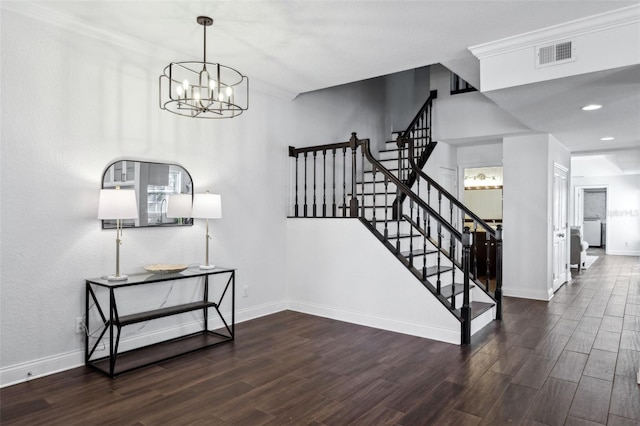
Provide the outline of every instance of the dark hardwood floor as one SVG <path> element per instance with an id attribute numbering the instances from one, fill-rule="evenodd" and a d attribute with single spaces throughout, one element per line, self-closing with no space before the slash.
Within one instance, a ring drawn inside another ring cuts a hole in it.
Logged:
<path id="1" fill-rule="evenodd" d="M 640 386 L 635 382 L 640 363 L 640 301 L 639 258 L 602 256 L 587 270 L 575 275 L 573 280 L 560 289 L 550 303 L 506 297 L 503 323 L 496 322 L 475 336 L 470 346 L 462 347 L 287 311 L 237 325 L 235 343 L 201 351 L 111 379 L 82 367 L 0 390 L 2 425 L 260 425 L 307 424 L 320 425 L 477 425 L 521 424 L 526 425 L 640 425 Z"/>

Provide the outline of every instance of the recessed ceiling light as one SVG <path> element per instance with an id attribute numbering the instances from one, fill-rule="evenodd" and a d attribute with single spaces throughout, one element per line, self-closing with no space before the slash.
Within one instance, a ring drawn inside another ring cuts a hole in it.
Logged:
<path id="1" fill-rule="evenodd" d="M 603 137 L 599 140 L 604 141 L 610 141 L 616 139 L 613 137 Z"/>
<path id="2" fill-rule="evenodd" d="M 581 109 L 585 111 L 591 111 L 596 110 L 602 108 L 602 105 L 596 104 L 592 104 L 582 107 Z"/>

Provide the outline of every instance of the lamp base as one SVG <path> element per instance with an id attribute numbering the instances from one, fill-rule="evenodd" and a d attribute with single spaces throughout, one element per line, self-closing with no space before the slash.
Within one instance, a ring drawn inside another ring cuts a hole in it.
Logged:
<path id="1" fill-rule="evenodd" d="M 107 277 L 108 281 L 121 281 L 129 279 L 127 275 L 122 275 L 114 276 L 116 275 L 112 275 Z"/>
<path id="2" fill-rule="evenodd" d="M 216 268 L 215 267 L 215 265 L 200 265 L 199 268 L 204 270 L 208 270 Z"/>

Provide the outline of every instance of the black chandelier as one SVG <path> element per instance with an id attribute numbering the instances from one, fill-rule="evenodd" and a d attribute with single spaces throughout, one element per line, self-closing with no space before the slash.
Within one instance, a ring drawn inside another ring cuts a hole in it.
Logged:
<path id="1" fill-rule="evenodd" d="M 160 101 L 160 108 L 176 114 L 190 117 L 211 119 L 232 118 L 239 115 L 248 109 L 248 78 L 235 69 L 217 63 L 207 62 L 206 55 L 206 27 L 213 25 L 213 19 L 205 16 L 199 16 L 196 22 L 204 27 L 204 58 L 202 62 L 189 61 L 183 62 L 173 62 L 164 68 L 163 74 L 159 77 Z"/>

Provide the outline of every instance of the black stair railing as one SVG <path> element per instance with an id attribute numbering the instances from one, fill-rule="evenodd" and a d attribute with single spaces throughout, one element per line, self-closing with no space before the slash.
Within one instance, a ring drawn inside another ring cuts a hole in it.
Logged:
<path id="1" fill-rule="evenodd" d="M 456 229 L 468 228 L 474 237 L 470 246 L 470 272 L 477 282 L 484 281 L 484 290 L 496 300 L 496 319 L 502 319 L 502 240 L 503 234 L 501 224 L 494 229 L 424 172 L 413 154 L 414 150 L 414 141 L 410 138 L 399 137 L 398 143 L 402 146 L 406 145 L 409 156 L 409 163 L 416 175 L 418 188 L 420 181 L 424 181 L 423 189 L 426 185 L 426 194 L 420 193 L 421 197 L 426 199 L 428 204 L 437 197 L 436 212 Z M 447 205 L 443 211 L 443 198 Z M 433 196 L 434 191 L 437 195 Z"/>
<path id="2" fill-rule="evenodd" d="M 474 240 L 469 229 L 459 231 L 431 205 L 416 194 L 399 178 L 381 164 L 371 153 L 369 139 L 359 139 L 354 132 L 349 140 L 341 143 L 301 148 L 289 147 L 289 155 L 294 159 L 295 175 L 294 192 L 291 196 L 293 217 L 347 217 L 358 218 L 413 274 L 461 323 L 461 340 L 463 344 L 470 343 L 471 318 L 470 291 L 471 257 L 463 242 Z M 318 198 L 315 193 L 317 187 L 332 189 L 327 199 L 342 199 L 342 203 L 333 202 L 332 209 L 317 209 L 318 199 L 325 200 L 325 194 Z M 324 173 L 327 155 L 331 158 L 330 173 Z M 407 201 L 395 206 L 391 200 L 402 197 Z M 300 156 L 313 159 L 313 164 L 299 161 Z M 301 195 L 298 180 L 304 180 L 305 184 Z M 456 299 L 462 293 L 462 306 L 457 306 Z M 322 173 L 318 172 L 317 161 L 322 161 Z M 457 283 L 456 272 L 462 275 L 462 283 Z M 369 171 L 370 180 L 365 179 L 365 170 Z M 303 203 L 300 215 L 300 199 Z M 319 179 L 323 180 L 321 184 L 316 184 Z M 334 189 L 343 187 L 341 192 Z M 333 181 L 327 183 L 327 177 Z M 444 241 L 448 242 L 445 248 Z"/>
<path id="3" fill-rule="evenodd" d="M 356 194 L 356 175 L 358 167 L 356 155 L 357 146 L 352 146 L 351 140 L 346 142 L 299 148 L 289 147 L 289 156 L 294 158 L 294 179 L 292 199 L 293 208 L 292 217 L 358 217 L 358 200 Z M 322 188 L 321 198 L 322 202 L 321 209 L 318 209 L 318 201 L 317 190 L 318 186 Z M 317 172 L 319 160 L 322 162 L 322 173 Z M 327 177 L 327 157 L 329 157 L 329 165 L 330 173 Z M 306 160 L 310 157 L 312 162 L 310 166 Z M 347 154 L 348 149 L 352 152 Z M 330 182 L 326 183 L 329 177 Z M 302 157 L 303 161 L 298 160 Z M 322 182 L 318 183 L 321 178 Z"/>
<path id="4" fill-rule="evenodd" d="M 430 95 L 408 126 L 406 130 L 398 133 L 398 176 L 410 189 L 416 181 L 417 175 L 409 163 L 408 145 L 399 143 L 402 140 L 411 138 L 414 142 L 412 154 L 417 160 L 417 162 L 421 167 L 426 164 L 427 160 L 435 148 L 437 142 L 432 140 L 432 128 L 433 102 L 437 97 L 437 90 L 430 91 Z M 396 207 L 405 201 L 405 196 L 401 195 L 399 199 L 393 201 Z"/>

